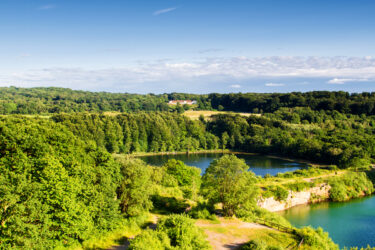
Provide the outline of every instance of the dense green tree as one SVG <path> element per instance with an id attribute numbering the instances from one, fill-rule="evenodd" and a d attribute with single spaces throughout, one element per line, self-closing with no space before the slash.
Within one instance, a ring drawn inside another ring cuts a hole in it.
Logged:
<path id="1" fill-rule="evenodd" d="M 201 183 L 201 179 L 200 175 L 201 171 L 199 168 L 187 166 L 181 161 L 178 161 L 174 159 L 170 159 L 163 167 L 166 169 L 166 173 L 175 178 L 178 184 L 181 188 L 183 192 L 185 197 L 190 198 L 196 199 L 200 188 Z"/>
<path id="2" fill-rule="evenodd" d="M 233 155 L 226 155 L 218 159 L 213 161 L 207 169 L 203 177 L 202 182 L 204 195 L 213 203 L 222 203 L 223 211 L 226 216 L 231 216 L 235 214 L 239 208 L 250 209 L 255 203 L 258 192 L 258 188 L 254 185 L 257 181 L 255 174 L 251 172 L 243 159 L 240 159 Z"/>
<path id="3" fill-rule="evenodd" d="M 120 218 L 118 207 L 118 201 L 114 198 L 117 185 L 120 179 L 119 168 L 109 154 L 97 149 L 93 144 L 83 142 L 64 127 L 49 120 L 2 117 L 0 121 L 0 222 L 0 241 L 3 248 L 45 249 L 75 245 L 101 232 L 109 230 L 116 226 Z"/>
<path id="4" fill-rule="evenodd" d="M 117 191 L 118 197 L 120 201 L 120 207 L 122 212 L 127 216 L 135 216 L 139 215 L 144 212 L 148 212 L 152 207 L 151 197 L 152 191 L 151 170 L 142 160 L 129 158 L 130 159 L 124 159 L 120 158 L 119 161 L 121 165 L 122 181 L 121 179 L 120 185 Z"/>

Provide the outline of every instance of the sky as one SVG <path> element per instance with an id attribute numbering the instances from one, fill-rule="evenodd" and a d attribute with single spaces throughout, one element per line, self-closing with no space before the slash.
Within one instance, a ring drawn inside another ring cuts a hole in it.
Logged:
<path id="1" fill-rule="evenodd" d="M 263 92 L 282 92 L 324 90 L 342 90 L 352 92 L 375 91 L 375 1 L 369 0 L 163 0 L 0 0 L 0 86 L 37 87 L 55 86 L 82 90 L 139 93 L 159 93 L 182 92 L 194 93 Z"/>

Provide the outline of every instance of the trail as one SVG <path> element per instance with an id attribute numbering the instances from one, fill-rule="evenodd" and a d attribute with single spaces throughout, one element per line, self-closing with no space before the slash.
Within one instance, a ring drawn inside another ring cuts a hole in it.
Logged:
<path id="1" fill-rule="evenodd" d="M 203 229 L 211 246 L 216 250 L 237 249 L 244 244 L 247 243 L 254 234 L 254 230 L 255 231 L 260 229 L 275 230 L 268 227 L 259 224 L 253 223 L 244 222 L 236 219 L 226 219 L 220 218 L 218 224 L 213 224 L 213 222 L 202 220 L 198 220 L 196 223 L 197 226 Z"/>

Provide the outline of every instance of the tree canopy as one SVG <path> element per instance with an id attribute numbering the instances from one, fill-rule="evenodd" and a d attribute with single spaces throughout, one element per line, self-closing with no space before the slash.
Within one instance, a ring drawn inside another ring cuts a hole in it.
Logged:
<path id="1" fill-rule="evenodd" d="M 205 196 L 213 203 L 221 203 L 222 205 L 223 211 L 226 216 L 232 216 L 241 208 L 250 209 L 255 203 L 258 192 L 258 188 L 254 185 L 257 181 L 254 173 L 249 171 L 249 168 L 243 159 L 239 159 L 234 155 L 225 155 L 218 159 L 213 161 L 207 169 L 203 177 L 203 191 Z"/>

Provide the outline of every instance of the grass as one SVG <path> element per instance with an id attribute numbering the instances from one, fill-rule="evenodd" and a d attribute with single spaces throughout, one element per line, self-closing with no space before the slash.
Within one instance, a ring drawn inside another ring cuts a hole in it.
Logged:
<path id="1" fill-rule="evenodd" d="M 260 240 L 268 243 L 269 245 L 278 246 L 285 248 L 291 245 L 296 245 L 298 242 L 298 237 L 292 234 L 280 232 L 276 230 L 250 223 L 245 223 L 238 219 L 226 218 L 225 219 L 221 218 L 220 220 L 221 224 L 214 223 L 207 220 L 198 220 L 197 225 L 203 229 L 208 236 L 208 239 L 214 239 L 210 242 L 213 246 L 217 246 L 217 242 L 219 242 L 223 245 L 229 245 L 241 243 L 243 244 L 251 240 Z"/>
<path id="2" fill-rule="evenodd" d="M 99 236 L 94 237 L 82 243 L 83 247 L 78 249 L 108 249 L 112 247 L 124 244 L 128 240 L 126 239 L 132 238 L 142 232 L 143 228 L 150 224 L 154 223 L 155 220 L 153 215 L 149 214 L 137 217 L 128 219 L 124 219 L 124 220 L 120 227 L 115 230 Z"/>
<path id="3" fill-rule="evenodd" d="M 240 113 L 224 111 L 211 111 L 203 110 L 199 111 L 190 110 L 186 111 L 182 114 L 193 120 L 198 120 L 201 115 L 203 115 L 206 120 L 209 119 L 210 119 L 211 116 L 219 114 L 238 114 L 242 116 L 261 116 L 261 114 L 247 113 Z"/>

